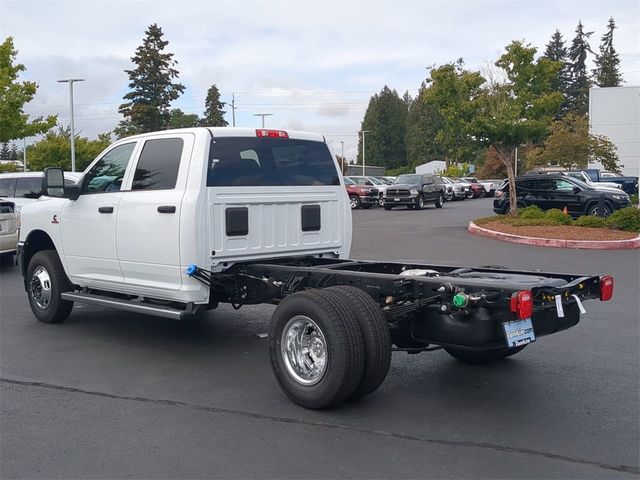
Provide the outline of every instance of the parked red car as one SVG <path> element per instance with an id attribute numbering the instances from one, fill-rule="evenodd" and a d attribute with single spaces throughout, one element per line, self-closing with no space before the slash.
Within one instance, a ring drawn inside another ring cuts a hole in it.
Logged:
<path id="1" fill-rule="evenodd" d="M 351 208 L 354 209 L 362 208 L 367 209 L 369 208 L 378 202 L 379 190 L 369 186 L 358 185 L 352 180 L 344 176 L 344 181 L 347 192 L 349 196 Z"/>

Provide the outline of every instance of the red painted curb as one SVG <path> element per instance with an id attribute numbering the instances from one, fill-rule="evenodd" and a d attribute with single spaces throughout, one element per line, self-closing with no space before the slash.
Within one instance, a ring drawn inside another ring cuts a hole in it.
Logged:
<path id="1" fill-rule="evenodd" d="M 613 250 L 624 249 L 636 249 L 640 248 L 640 236 L 629 240 L 599 241 L 568 240 L 531 237 L 521 236 L 490 230 L 477 226 L 474 222 L 470 222 L 468 229 L 472 234 L 506 242 L 530 245 L 544 247 L 586 249 Z"/>

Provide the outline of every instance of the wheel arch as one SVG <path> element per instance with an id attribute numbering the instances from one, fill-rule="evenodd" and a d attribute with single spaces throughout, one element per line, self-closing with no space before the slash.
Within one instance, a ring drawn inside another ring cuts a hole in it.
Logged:
<path id="1" fill-rule="evenodd" d="M 27 280 L 26 275 L 28 267 L 32 257 L 38 252 L 44 250 L 53 250 L 57 252 L 57 249 L 54 242 L 48 233 L 42 230 L 37 229 L 30 232 L 24 242 L 21 253 L 20 267 L 24 282 L 25 290 L 27 289 Z"/>
<path id="2" fill-rule="evenodd" d="M 588 215 L 589 210 L 593 207 L 598 205 L 600 200 L 599 199 L 595 199 L 588 202 L 587 203 L 584 210 L 584 215 Z M 611 210 L 612 214 L 615 210 L 612 203 L 607 199 L 605 199 L 604 202 L 605 206 L 606 206 Z"/>

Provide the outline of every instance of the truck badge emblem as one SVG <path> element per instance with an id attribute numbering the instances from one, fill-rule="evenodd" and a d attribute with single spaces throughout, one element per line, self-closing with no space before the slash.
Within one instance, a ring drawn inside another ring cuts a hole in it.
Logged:
<path id="1" fill-rule="evenodd" d="M 57 218 L 57 215 L 53 215 L 53 217 L 51 223 L 54 224 L 58 224 L 60 223 Z"/>

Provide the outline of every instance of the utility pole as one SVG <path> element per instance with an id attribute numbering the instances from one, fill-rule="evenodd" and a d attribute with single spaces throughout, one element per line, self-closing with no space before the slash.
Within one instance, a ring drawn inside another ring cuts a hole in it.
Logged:
<path id="1" fill-rule="evenodd" d="M 344 153 L 344 142 L 345 141 L 341 140 L 341 169 L 343 174 L 344 172 L 344 160 L 345 162 Z"/>
<path id="2" fill-rule="evenodd" d="M 58 80 L 58 83 L 69 83 L 70 113 L 70 126 L 71 130 L 70 134 L 71 154 L 71 171 L 76 172 L 75 150 L 75 138 L 74 117 L 73 94 L 73 82 L 79 82 L 84 81 L 84 79 L 64 79 L 62 80 Z"/>
<path id="3" fill-rule="evenodd" d="M 235 108 L 236 110 L 235 103 L 235 94 L 236 93 L 232 92 L 232 100 L 231 104 L 232 110 L 232 126 L 235 127 L 236 125 Z"/>
<path id="4" fill-rule="evenodd" d="M 23 137 L 23 171 L 26 172 L 27 170 L 27 161 L 26 148 L 27 146 L 26 141 L 26 137 Z"/>
<path id="5" fill-rule="evenodd" d="M 362 175 L 365 176 L 365 135 L 366 133 L 370 133 L 371 131 L 366 130 L 362 130 L 358 132 L 363 134 L 362 135 L 362 148 L 363 146 L 362 155 Z"/>
<path id="6" fill-rule="evenodd" d="M 253 116 L 258 116 L 262 117 L 262 128 L 265 128 L 265 117 L 269 116 L 273 116 L 275 114 L 269 113 L 260 113 L 256 114 L 253 114 Z"/>

